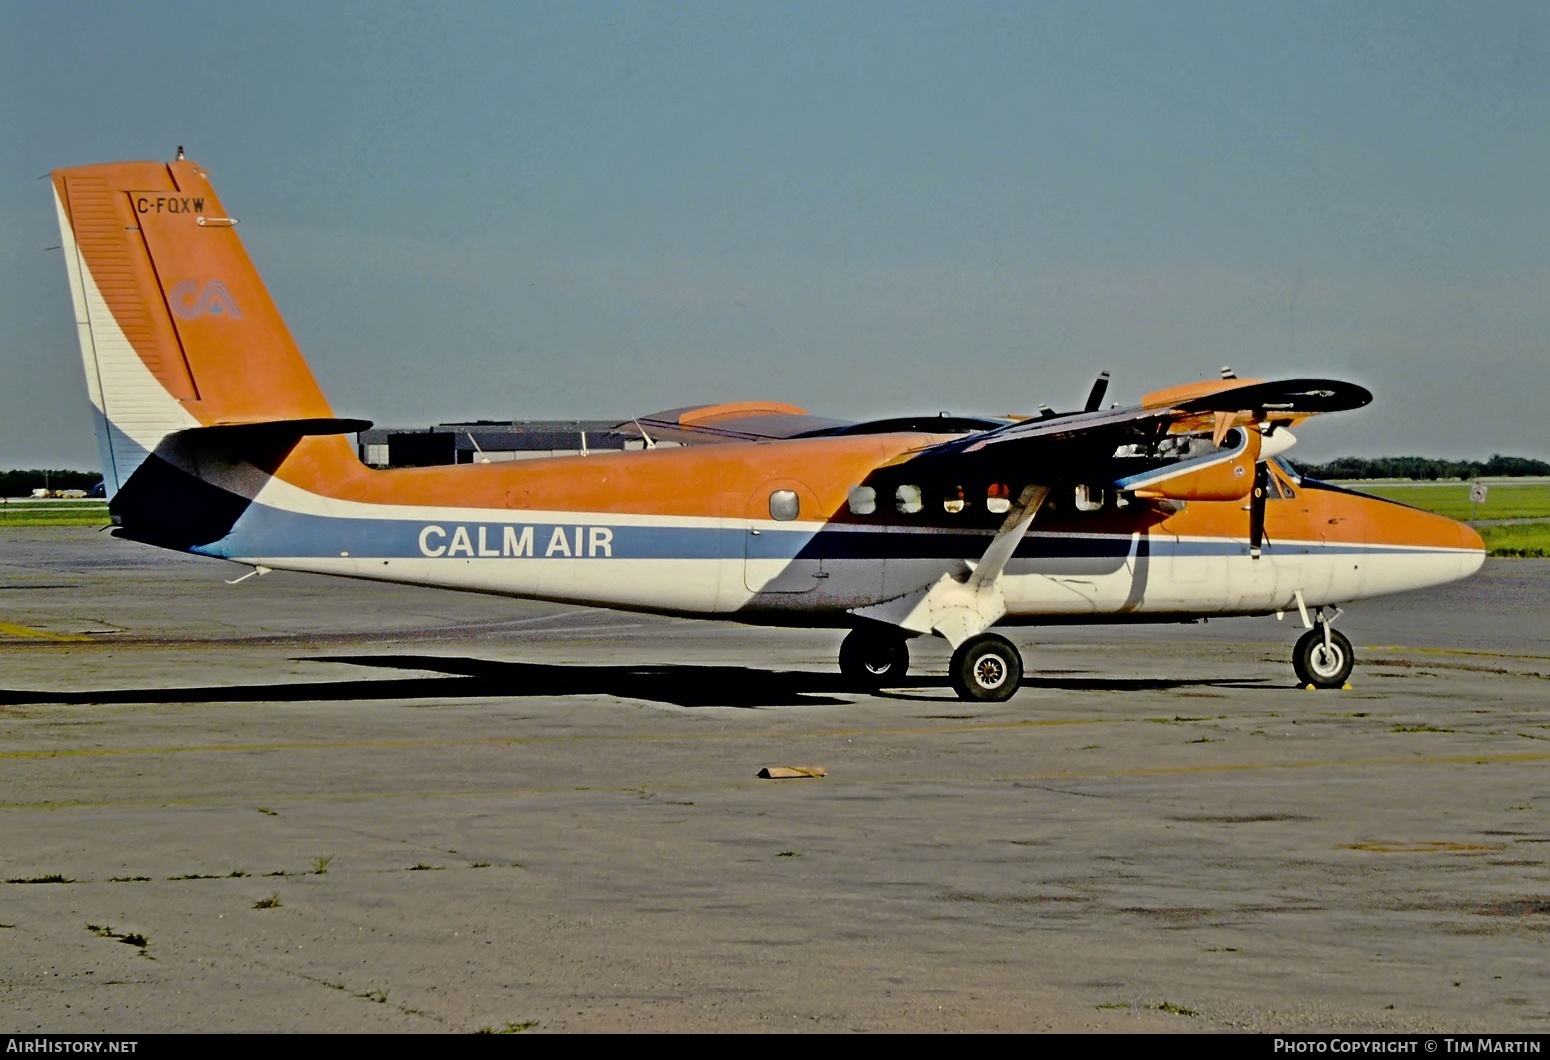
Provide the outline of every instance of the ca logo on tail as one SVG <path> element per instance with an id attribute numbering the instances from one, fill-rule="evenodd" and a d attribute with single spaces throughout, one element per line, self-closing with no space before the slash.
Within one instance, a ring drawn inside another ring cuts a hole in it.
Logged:
<path id="1" fill-rule="evenodd" d="M 183 319 L 195 319 L 207 314 L 228 316 L 240 320 L 243 316 L 232 296 L 220 280 L 207 281 L 202 287 L 196 280 L 184 280 L 175 285 L 168 293 L 168 303 L 173 313 Z"/>

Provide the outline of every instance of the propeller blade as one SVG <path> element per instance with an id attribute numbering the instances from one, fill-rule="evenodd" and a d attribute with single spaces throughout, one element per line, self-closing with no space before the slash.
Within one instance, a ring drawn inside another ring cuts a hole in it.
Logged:
<path id="1" fill-rule="evenodd" d="M 1270 473 L 1266 463 L 1257 463 L 1255 471 L 1255 481 L 1249 507 L 1249 523 L 1250 557 L 1257 560 L 1260 556 L 1263 545 L 1266 501 L 1270 488 Z"/>
<path id="2" fill-rule="evenodd" d="M 1106 369 L 1098 376 L 1089 394 L 1084 407 L 1084 412 L 1094 412 L 1100 408 L 1110 380 L 1110 374 Z"/>

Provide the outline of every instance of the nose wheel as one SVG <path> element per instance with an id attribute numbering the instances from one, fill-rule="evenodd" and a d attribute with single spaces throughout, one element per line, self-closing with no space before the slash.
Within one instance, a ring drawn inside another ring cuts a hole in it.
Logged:
<path id="1" fill-rule="evenodd" d="M 949 668 L 950 681 L 959 698 L 967 701 L 998 702 L 1007 700 L 1018 690 L 1023 674 L 1023 663 L 1019 652 L 1013 644 L 999 635 L 986 633 L 971 638 L 960 645 L 953 654 Z"/>
<path id="2" fill-rule="evenodd" d="M 1350 676 L 1355 662 L 1353 649 L 1347 637 L 1320 621 L 1296 642 L 1292 658 L 1294 670 L 1301 685 L 1324 689 L 1343 687 Z"/>
<path id="3" fill-rule="evenodd" d="M 908 646 L 904 637 L 888 628 L 863 626 L 852 630 L 842 642 L 839 653 L 839 665 L 842 673 L 852 684 L 863 689 L 872 690 L 900 682 L 907 672 L 909 664 Z"/>

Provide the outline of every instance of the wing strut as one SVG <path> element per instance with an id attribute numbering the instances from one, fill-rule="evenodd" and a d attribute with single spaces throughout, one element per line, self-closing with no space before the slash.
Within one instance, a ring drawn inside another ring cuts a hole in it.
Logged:
<path id="1" fill-rule="evenodd" d="M 878 604 L 853 609 L 851 613 L 917 633 L 935 633 L 945 637 L 954 648 L 993 625 L 1008 609 L 998 580 L 1050 491 L 1048 486 L 1032 485 L 1025 487 L 980 560 L 941 575 L 936 582 L 896 598 Z"/>

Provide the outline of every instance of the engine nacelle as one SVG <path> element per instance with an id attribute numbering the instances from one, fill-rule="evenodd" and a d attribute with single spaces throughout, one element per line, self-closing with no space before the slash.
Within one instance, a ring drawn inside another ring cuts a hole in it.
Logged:
<path id="1" fill-rule="evenodd" d="M 1261 456 L 1263 439 L 1259 432 L 1251 428 L 1232 428 L 1223 440 L 1225 445 L 1213 452 L 1114 482 L 1115 488 L 1131 491 L 1139 498 L 1208 501 L 1230 501 L 1243 499 L 1252 493 L 1255 477 L 1255 466 Z"/>

